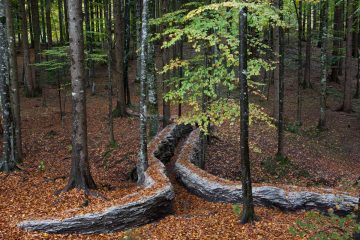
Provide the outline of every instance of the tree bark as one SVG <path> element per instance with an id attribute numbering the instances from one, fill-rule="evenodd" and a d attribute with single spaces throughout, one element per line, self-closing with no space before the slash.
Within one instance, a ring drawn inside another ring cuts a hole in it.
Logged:
<path id="1" fill-rule="evenodd" d="M 322 32 L 321 61 L 321 70 L 320 91 L 320 116 L 318 126 L 318 128 L 322 130 L 326 128 L 326 101 L 327 81 L 326 83 L 327 77 L 327 44 L 328 22 L 328 0 L 323 0 L 319 3 L 321 4 L 324 11 L 322 28 Z"/>
<path id="2" fill-rule="evenodd" d="M 138 183 L 142 184 L 144 180 L 144 174 L 148 167 L 147 146 L 147 134 L 146 127 L 147 121 L 146 114 L 147 116 L 146 101 L 146 82 L 148 74 L 147 61 L 148 63 L 148 33 L 149 29 L 148 25 L 149 19 L 149 4 L 148 0 L 142 0 L 142 21 L 141 40 L 140 57 L 141 61 L 140 70 L 140 153 L 139 160 L 137 165 Z"/>
<path id="3" fill-rule="evenodd" d="M 170 104 L 169 102 L 165 100 L 164 96 L 170 91 L 169 84 L 166 82 L 169 78 L 169 73 L 164 73 L 162 76 L 163 100 L 162 98 L 163 108 L 163 127 L 167 126 L 170 122 L 171 112 L 170 108 Z M 169 53 L 169 49 L 167 48 L 163 48 L 161 49 L 162 55 L 162 66 L 165 66 L 168 62 L 170 58 Z M 162 0 L 162 14 L 166 14 L 168 11 L 168 0 Z M 165 28 L 164 23 L 161 27 L 161 33 Z M 163 41 L 167 41 L 168 40 L 165 36 L 163 40 Z"/>
<path id="4" fill-rule="evenodd" d="M 33 29 L 34 41 L 34 45 L 35 63 L 40 63 L 41 61 L 41 34 L 39 16 L 39 11 L 38 0 L 31 0 L 32 19 Z M 38 69 L 34 68 L 35 75 L 34 86 L 35 87 L 36 95 L 40 93 L 40 72 Z"/>
<path id="5" fill-rule="evenodd" d="M 64 27 L 63 25 L 64 21 L 63 12 L 62 6 L 63 8 L 62 1 L 63 0 L 58 0 L 58 8 L 59 22 L 59 26 L 60 40 L 60 44 L 63 45 L 64 43 Z"/>
<path id="6" fill-rule="evenodd" d="M 303 10 L 302 12 L 303 6 L 303 1 L 299 0 L 298 15 L 298 66 L 297 87 L 297 108 L 296 121 L 298 125 L 301 125 L 302 119 L 301 121 L 302 103 L 302 97 L 301 88 L 303 76 L 303 61 L 302 48 L 303 28 L 303 20 L 302 22 L 303 16 Z"/>
<path id="7" fill-rule="evenodd" d="M 52 33 L 51 16 L 51 0 L 46 0 L 46 11 L 45 9 L 46 15 L 46 21 L 47 39 L 47 43 L 49 48 L 51 48 L 53 44 Z"/>
<path id="8" fill-rule="evenodd" d="M 116 115 L 122 117 L 126 116 L 126 100 L 124 92 L 124 76 L 123 69 L 124 63 L 123 65 L 124 57 L 124 23 L 121 12 L 122 14 L 121 8 L 122 10 L 121 2 L 123 1 L 118 0 L 114 0 L 113 9 L 114 13 L 115 25 L 114 29 L 115 31 L 115 56 L 116 60 L 115 65 L 117 88 L 117 98 Z"/>
<path id="9" fill-rule="evenodd" d="M 124 92 L 126 101 L 126 105 L 131 105 L 131 100 L 129 84 L 129 78 L 128 74 L 129 64 L 130 44 L 131 35 L 130 28 L 130 0 L 125 0 L 125 6 L 124 21 L 125 29 L 124 50 L 124 68 L 123 66 L 124 72 L 123 70 L 124 77 L 123 75 L 124 83 Z"/>
<path id="10" fill-rule="evenodd" d="M 11 9 L 12 9 L 12 5 L 10 0 L 5 0 L 6 10 L 7 30 L 9 49 L 9 55 L 10 77 L 10 96 L 12 109 L 13 121 L 13 143 L 14 159 L 16 163 L 22 163 L 22 148 L 21 125 L 20 104 L 19 93 L 18 80 L 16 47 L 13 21 Z"/>
<path id="11" fill-rule="evenodd" d="M 345 69 L 344 90 L 344 94 L 342 110 L 345 112 L 350 113 L 352 112 L 352 99 L 353 95 L 352 90 L 353 90 L 352 77 L 352 39 L 353 11 L 353 4 L 352 0 L 347 0 L 347 16 L 346 37 L 346 51 L 345 64 L 346 68 Z"/>
<path id="12" fill-rule="evenodd" d="M 72 113 L 73 117 L 72 130 L 72 160 L 70 176 L 68 183 L 64 190 L 65 191 L 75 188 L 86 190 L 97 188 L 91 175 L 88 158 L 87 135 L 87 125 L 86 102 L 86 91 L 84 77 L 84 47 L 82 9 L 82 0 L 68 0 L 69 8 L 68 7 L 69 24 L 70 46 L 71 68 L 72 94 Z"/>
<path id="13" fill-rule="evenodd" d="M 116 142 L 115 141 L 113 127 L 113 118 L 112 109 L 113 107 L 112 100 L 112 56 L 111 52 L 112 46 L 112 31 L 110 14 L 111 6 L 111 1 L 107 0 L 104 0 L 105 25 L 106 29 L 107 41 L 107 54 L 108 60 L 107 64 L 108 68 L 108 108 L 109 108 L 108 117 L 109 139 L 110 143 Z"/>
<path id="14" fill-rule="evenodd" d="M 147 71 L 148 93 L 148 99 L 150 119 L 149 120 L 149 136 L 150 138 L 154 137 L 157 133 L 159 128 L 158 115 L 159 110 L 158 109 L 158 105 L 157 86 L 155 68 L 155 47 L 153 42 L 148 41 L 147 44 L 148 44 L 147 48 L 148 54 L 147 59 Z M 148 0 L 149 13 L 148 16 L 149 19 L 153 19 L 155 12 L 155 0 Z M 156 27 L 152 26 L 148 28 L 150 33 L 154 33 Z"/>
<path id="15" fill-rule="evenodd" d="M 27 97 L 31 97 L 35 96 L 35 90 L 31 71 L 30 60 L 29 51 L 28 30 L 27 17 L 25 5 L 25 1 L 23 0 L 19 0 L 19 3 L 22 20 L 21 29 L 22 27 L 22 38 L 23 58 L 24 79 L 25 87 L 25 93 Z"/>
<path id="16" fill-rule="evenodd" d="M 5 11 L 5 0 L 0 0 L 0 92 L 2 112 L 3 139 L 3 151 L 2 158 L 0 161 L 0 171 L 8 172 L 12 171 L 16 169 L 16 165 L 15 160 L 13 154 L 13 131 L 14 127 L 12 117 L 12 113 L 10 99 L 9 61 L 8 37 L 7 34 L 7 21 Z"/>
<path id="17" fill-rule="evenodd" d="M 252 192 L 251 173 L 250 169 L 249 146 L 249 104 L 248 95 L 247 72 L 247 9 L 243 7 L 240 11 L 240 20 L 239 18 L 240 25 L 239 30 L 240 34 L 239 36 L 240 40 L 239 55 L 239 63 L 240 85 L 240 114 L 241 122 L 240 120 L 241 130 L 240 134 L 241 166 L 242 179 L 243 199 L 243 206 L 242 215 L 240 221 L 243 225 L 244 224 L 255 221 L 255 215 L 253 199 Z"/>
<path id="18" fill-rule="evenodd" d="M 310 88 L 311 86 L 311 54 L 312 36 L 311 17 L 311 3 L 307 3 L 307 26 L 306 45 L 306 51 L 305 62 L 304 79 L 303 84 L 304 88 Z"/>
<path id="19" fill-rule="evenodd" d="M 340 71 L 341 73 L 342 63 L 341 59 L 342 57 L 343 33 L 343 11 L 344 11 L 342 3 L 336 3 L 334 9 L 334 22 L 333 26 L 334 30 L 333 44 L 333 48 L 332 57 L 333 57 L 331 69 L 330 81 L 333 82 L 340 83 L 339 76 Z"/>

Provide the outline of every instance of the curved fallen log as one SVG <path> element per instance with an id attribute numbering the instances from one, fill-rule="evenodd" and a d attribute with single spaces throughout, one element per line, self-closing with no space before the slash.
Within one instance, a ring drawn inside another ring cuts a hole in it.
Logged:
<path id="1" fill-rule="evenodd" d="M 132 201 L 128 201 L 121 205 L 110 207 L 101 212 L 86 214 L 64 219 L 57 219 L 35 220 L 24 221 L 18 224 L 19 228 L 29 231 L 38 231 L 50 233 L 81 233 L 85 234 L 104 233 L 119 231 L 146 224 L 159 219 L 172 212 L 172 201 L 174 197 L 173 187 L 165 173 L 165 169 L 164 164 L 159 160 L 167 161 L 173 156 L 176 145 L 179 139 L 187 134 L 191 131 L 191 127 L 182 125 L 171 124 L 159 133 L 149 145 L 149 167 L 145 174 L 145 184 L 144 189 L 138 192 L 131 194 Z"/>
<path id="2" fill-rule="evenodd" d="M 231 181 L 217 177 L 193 165 L 198 161 L 199 143 L 199 130 L 197 129 L 190 134 L 183 147 L 179 155 L 175 165 L 175 170 L 178 180 L 191 192 L 210 201 L 218 202 L 239 203 L 242 201 L 242 188 L 240 182 Z M 253 195 L 255 204 L 270 207 L 275 207 L 286 211 L 309 210 L 318 210 L 326 213 L 331 207 L 336 214 L 343 215 L 348 214 L 353 211 L 358 202 L 358 198 L 342 194 L 324 194 L 320 193 L 303 191 L 299 192 L 290 192 L 277 187 L 267 186 L 260 186 L 258 187 L 253 187 Z"/>

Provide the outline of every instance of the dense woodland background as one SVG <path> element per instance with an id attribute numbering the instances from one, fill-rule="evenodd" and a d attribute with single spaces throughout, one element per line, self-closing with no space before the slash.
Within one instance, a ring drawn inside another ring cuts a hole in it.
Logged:
<path id="1" fill-rule="evenodd" d="M 2 120 L 2 157 L 0 161 L 0 239 L 7 239 L 106 239 L 353 239 L 359 239 L 360 225 L 359 206 L 352 215 L 338 217 L 331 208 L 328 215 L 311 212 L 285 213 L 275 209 L 254 206 L 251 193 L 252 183 L 304 190 L 345 192 L 359 197 L 360 161 L 360 2 L 356 0 L 290 0 L 260 1 L 110 0 L 0 0 L 0 89 Z M 97 211 L 116 204 L 117 200 L 142 188 L 148 166 L 148 143 L 165 127 L 173 122 L 192 125 L 201 129 L 198 167 L 216 176 L 242 182 L 244 200 L 242 205 L 208 202 L 189 193 L 176 180 L 175 174 L 170 170 L 169 176 L 175 188 L 174 213 L 158 222 L 115 234 L 85 235 L 53 235 L 23 232 L 15 225 L 25 219 L 69 216 Z"/>

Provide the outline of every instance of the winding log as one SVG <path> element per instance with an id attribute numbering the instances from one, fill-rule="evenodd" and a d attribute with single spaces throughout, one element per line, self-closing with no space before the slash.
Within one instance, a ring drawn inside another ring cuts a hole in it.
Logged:
<path id="1" fill-rule="evenodd" d="M 172 212 L 172 201 L 174 198 L 174 191 L 169 179 L 166 175 L 164 165 L 161 161 L 167 162 L 174 155 L 174 151 L 179 139 L 189 133 L 193 129 L 188 126 L 172 124 L 167 127 L 160 132 L 149 145 L 149 167 L 145 174 L 145 183 L 144 189 L 132 194 L 131 198 L 136 200 L 127 202 L 121 205 L 110 207 L 101 212 L 85 214 L 69 218 L 63 219 L 32 220 L 20 222 L 17 227 L 29 231 L 38 231 L 50 233 L 59 233 L 63 234 L 76 233 L 88 234 L 103 233 L 107 233 L 124 230 L 146 224 L 157 220 Z M 145 189 L 147 192 L 151 189 L 150 193 L 145 194 Z"/>
<path id="2" fill-rule="evenodd" d="M 175 170 L 178 180 L 191 192 L 198 196 L 210 201 L 218 202 L 239 203 L 242 201 L 242 188 L 239 182 L 226 180 L 210 174 L 199 168 L 194 165 L 198 160 L 199 144 L 199 130 L 197 129 L 190 134 L 183 147 L 179 155 L 175 165 Z M 267 186 L 260 186 L 258 187 L 253 187 L 253 195 L 255 204 L 270 207 L 275 207 L 285 211 L 310 210 L 318 210 L 322 212 L 327 212 L 331 207 L 337 215 L 343 215 L 351 213 L 358 201 L 358 198 L 343 194 L 324 194 L 320 193 L 303 191 L 299 192 L 290 192 L 277 187 Z"/>

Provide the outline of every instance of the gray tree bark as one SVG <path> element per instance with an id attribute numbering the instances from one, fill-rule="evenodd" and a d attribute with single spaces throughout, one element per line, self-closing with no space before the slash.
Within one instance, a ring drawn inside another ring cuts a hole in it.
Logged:
<path id="1" fill-rule="evenodd" d="M 22 38 L 23 58 L 24 79 L 26 96 L 31 97 L 35 96 L 35 89 L 31 71 L 29 52 L 29 45 L 28 32 L 27 13 L 26 15 L 25 1 L 23 0 L 19 0 L 19 4 L 22 20 L 21 24 Z"/>
<path id="2" fill-rule="evenodd" d="M 147 62 L 148 60 L 148 33 L 149 29 L 148 28 L 149 4 L 148 0 L 143 0 L 142 13 L 142 21 L 141 40 L 140 57 L 141 61 L 140 70 L 140 127 L 140 149 L 139 160 L 137 165 L 138 183 L 142 184 L 145 178 L 144 175 L 148 167 L 147 146 L 147 132 L 146 127 L 147 121 L 146 114 L 147 116 L 146 99 L 146 82 L 148 74 Z"/>
<path id="3" fill-rule="evenodd" d="M 88 158 L 87 133 L 86 95 L 85 81 L 84 76 L 84 46 L 82 8 L 82 0 L 68 0 L 69 32 L 70 46 L 71 68 L 72 98 L 72 113 L 73 117 L 72 130 L 72 162 L 70 175 L 68 183 L 64 190 L 65 191 L 75 188 L 86 190 L 97 188 L 91 175 Z"/>
<path id="4" fill-rule="evenodd" d="M 320 117 L 318 127 L 320 129 L 325 129 L 326 127 L 326 105 L 327 75 L 327 47 L 328 19 L 328 0 L 322 0 L 320 3 L 324 11 L 322 28 L 321 33 L 322 31 L 321 50 L 321 70 L 320 91 Z"/>
<path id="5" fill-rule="evenodd" d="M 13 135 L 14 133 L 13 143 L 14 159 L 16 163 L 22 163 L 22 148 L 21 125 L 20 105 L 19 92 L 18 81 L 17 62 L 16 47 L 14 30 L 12 14 L 11 9 L 12 9 L 11 0 L 5 0 L 6 8 L 7 31 L 9 48 L 9 54 L 10 76 L 10 96 L 12 108 L 13 118 L 14 123 L 13 124 Z"/>
<path id="6" fill-rule="evenodd" d="M 41 32 L 40 28 L 39 11 L 38 0 L 31 0 L 32 21 L 34 38 L 34 45 L 35 63 L 40 63 L 41 61 Z M 35 86 L 35 93 L 37 96 L 40 92 L 41 94 L 40 85 L 40 72 L 38 69 L 34 68 L 35 76 L 34 82 Z"/>
<path id="7" fill-rule="evenodd" d="M 12 117 L 11 105 L 10 100 L 10 90 L 9 67 L 9 51 L 8 46 L 7 25 L 7 21 L 5 11 L 5 0 L 0 0 L 0 93 L 2 112 L 3 136 L 3 151 L 2 158 L 0 161 L 0 171 L 10 172 L 16 169 L 16 165 L 13 153 L 13 131 L 14 127 Z"/>

